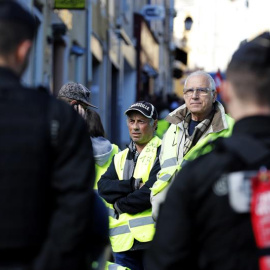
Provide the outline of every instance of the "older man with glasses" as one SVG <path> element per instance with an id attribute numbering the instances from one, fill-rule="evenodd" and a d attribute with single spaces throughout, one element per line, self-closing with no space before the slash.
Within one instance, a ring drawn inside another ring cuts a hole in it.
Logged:
<path id="1" fill-rule="evenodd" d="M 178 172 L 187 161 L 192 160 L 201 155 L 210 151 L 211 147 L 204 147 L 208 142 L 220 137 L 225 137 L 230 136 L 234 122 L 232 118 L 225 114 L 223 106 L 216 100 L 217 94 L 214 80 L 209 74 L 203 71 L 196 71 L 188 76 L 185 82 L 184 89 L 184 96 L 185 104 L 181 106 L 169 114 L 166 119 L 171 125 L 163 138 L 160 159 L 161 169 L 157 176 L 157 180 L 152 188 L 151 194 L 152 210 L 153 219 L 157 219 L 160 204 L 164 201 L 169 187 Z"/>

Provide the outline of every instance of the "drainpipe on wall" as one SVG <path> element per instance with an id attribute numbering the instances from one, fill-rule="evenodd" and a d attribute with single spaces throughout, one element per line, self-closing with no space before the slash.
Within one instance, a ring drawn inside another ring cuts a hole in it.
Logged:
<path id="1" fill-rule="evenodd" d="M 85 32 L 86 38 L 86 51 L 85 78 L 85 85 L 88 87 L 90 87 L 90 83 L 92 82 L 92 58 L 91 45 L 92 25 L 92 5 L 91 0 L 87 0 L 86 3 L 86 34 Z"/>

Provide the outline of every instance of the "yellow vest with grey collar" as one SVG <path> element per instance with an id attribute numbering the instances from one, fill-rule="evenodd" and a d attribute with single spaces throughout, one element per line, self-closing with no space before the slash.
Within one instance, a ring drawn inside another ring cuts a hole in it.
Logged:
<path id="1" fill-rule="evenodd" d="M 109 204 L 109 211 L 111 214 L 109 215 L 110 235 L 110 239 L 113 252 L 121 252 L 129 250 L 133 245 L 135 239 L 140 242 L 147 242 L 151 241 L 154 235 L 155 231 L 154 222 L 152 218 L 152 213 L 151 208 L 139 213 L 133 215 L 125 213 L 120 214 L 118 219 L 115 218 L 112 213 L 113 211 L 113 206 Z M 134 178 L 141 178 L 144 183 L 148 180 L 150 172 L 153 166 L 156 159 L 157 152 L 157 148 L 161 145 L 161 140 L 156 136 L 151 139 L 141 152 L 138 158 L 133 175 Z M 115 155 L 114 159 L 114 163 L 117 174 L 120 181 L 123 180 L 123 176 L 124 168 L 127 156 L 129 150 L 128 148 Z"/>
<path id="2" fill-rule="evenodd" d="M 185 163 L 189 161 L 193 160 L 199 156 L 207 153 L 211 151 L 211 146 L 203 147 L 210 142 L 215 140 L 219 137 L 228 137 L 231 135 L 234 122 L 232 118 L 225 114 L 225 118 L 228 124 L 227 128 L 215 133 L 211 132 L 190 149 L 179 163 L 178 156 L 179 146 L 177 142 L 179 137 L 180 129 L 175 125 L 171 125 L 170 129 L 166 134 L 166 140 L 163 140 L 163 144 L 162 148 L 165 149 L 163 153 L 163 157 L 160 161 L 161 165 L 161 169 L 156 177 L 158 178 L 151 189 L 151 195 L 154 196 L 160 192 L 168 186 L 173 176 L 175 176 Z"/>

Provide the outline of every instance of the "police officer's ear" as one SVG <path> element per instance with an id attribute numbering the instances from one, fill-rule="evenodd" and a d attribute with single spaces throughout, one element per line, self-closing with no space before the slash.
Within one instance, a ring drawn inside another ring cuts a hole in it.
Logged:
<path id="1" fill-rule="evenodd" d="M 24 40 L 17 46 L 16 53 L 16 57 L 19 62 L 20 63 L 24 62 L 26 60 L 30 53 L 30 50 L 32 46 L 32 42 L 29 40 Z"/>
<path id="2" fill-rule="evenodd" d="M 227 104 L 230 101 L 231 97 L 231 86 L 229 82 L 225 80 L 224 82 L 223 80 L 220 86 L 220 92 L 222 100 Z"/>
<path id="3" fill-rule="evenodd" d="M 32 45 L 32 41 L 27 39 L 25 40 L 24 40 L 19 44 L 17 46 L 15 50 L 10 55 L 10 60 L 8 64 L 10 68 L 20 76 L 22 75 L 27 66 L 30 54 L 30 52 Z"/>

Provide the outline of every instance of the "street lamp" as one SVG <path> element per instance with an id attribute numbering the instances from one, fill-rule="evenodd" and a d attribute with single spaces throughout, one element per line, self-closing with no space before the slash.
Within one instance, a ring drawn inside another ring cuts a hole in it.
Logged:
<path id="1" fill-rule="evenodd" d="M 185 29 L 186 31 L 190 31 L 192 26 L 193 22 L 192 18 L 189 16 L 185 19 L 184 24 L 185 22 Z"/>

